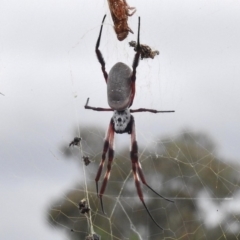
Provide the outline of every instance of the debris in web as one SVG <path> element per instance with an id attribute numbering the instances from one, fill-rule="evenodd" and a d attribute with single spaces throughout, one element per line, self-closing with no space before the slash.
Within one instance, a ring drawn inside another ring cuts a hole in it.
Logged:
<path id="1" fill-rule="evenodd" d="M 76 137 L 73 139 L 74 140 L 70 142 L 69 147 L 72 146 L 80 146 L 80 143 L 82 139 L 81 137 Z"/>
<path id="2" fill-rule="evenodd" d="M 136 12 L 136 8 L 135 7 L 131 7 L 127 4 L 126 0 L 122 1 L 116 0 L 108 0 L 109 8 L 111 13 L 112 19 L 114 23 L 114 29 L 116 33 L 118 40 L 120 41 L 124 40 L 127 36 L 129 32 L 133 33 L 133 32 L 128 25 L 128 16 L 131 16 Z M 131 10 L 132 12 L 129 11 Z"/>
<path id="3" fill-rule="evenodd" d="M 99 240 L 102 238 L 100 236 L 95 233 L 92 235 L 90 235 L 85 238 L 85 240 Z"/>
<path id="4" fill-rule="evenodd" d="M 87 166 L 91 163 L 91 162 L 88 156 L 84 156 L 82 157 L 86 167 Z"/>
<path id="5" fill-rule="evenodd" d="M 80 213 L 85 214 L 85 213 L 89 214 L 90 210 L 90 209 L 87 203 L 85 198 L 83 199 L 79 202 L 79 207 Z"/>
<path id="6" fill-rule="evenodd" d="M 143 60 L 143 58 L 150 58 L 154 59 L 155 56 L 160 54 L 158 50 L 153 51 L 149 46 L 144 44 L 140 44 L 140 52 L 141 60 Z M 130 47 L 133 47 L 135 52 L 136 50 L 137 52 L 137 45 L 136 41 L 130 41 L 129 43 Z"/>

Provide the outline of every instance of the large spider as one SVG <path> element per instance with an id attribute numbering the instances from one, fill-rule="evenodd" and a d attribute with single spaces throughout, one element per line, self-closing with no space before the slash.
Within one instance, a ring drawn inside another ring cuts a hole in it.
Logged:
<path id="1" fill-rule="evenodd" d="M 114 132 L 122 134 L 123 133 L 131 134 L 131 148 L 130 155 L 132 163 L 132 169 L 135 181 L 135 183 L 138 195 L 146 210 L 153 221 L 159 228 L 164 229 L 157 224 L 146 206 L 141 188 L 140 181 L 157 195 L 166 200 L 172 202 L 174 202 L 160 195 L 147 184 L 139 161 L 138 160 L 138 147 L 136 139 L 136 134 L 134 118 L 130 113 L 139 112 L 147 112 L 156 113 L 175 112 L 173 111 L 159 111 L 152 109 L 141 108 L 133 110 L 129 109 L 133 102 L 135 94 L 136 69 L 138 65 L 141 51 L 140 44 L 140 16 L 138 23 L 138 34 L 136 52 L 133 62 L 132 71 L 126 64 L 119 62 L 114 65 L 108 74 L 105 69 L 105 62 L 99 48 L 103 25 L 106 15 L 105 15 L 102 21 L 99 36 L 97 40 L 95 51 L 102 68 L 102 70 L 107 86 L 108 103 L 111 108 L 106 108 L 92 107 L 88 105 L 89 101 L 89 97 L 85 105 L 85 109 L 91 109 L 95 111 L 113 111 L 114 113 L 108 128 L 103 148 L 102 157 L 97 174 L 95 179 L 96 183 L 97 195 L 98 193 L 98 182 L 100 178 L 105 161 L 107 150 L 108 152 L 108 162 L 107 169 L 100 191 L 99 196 L 103 213 L 105 214 L 103 204 L 102 197 L 106 188 L 108 180 L 110 176 L 111 167 L 114 156 L 113 144 L 114 142 Z"/>

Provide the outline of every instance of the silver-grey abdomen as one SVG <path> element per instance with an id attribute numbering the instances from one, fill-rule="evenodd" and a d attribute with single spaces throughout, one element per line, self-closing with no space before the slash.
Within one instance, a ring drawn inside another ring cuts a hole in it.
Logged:
<path id="1" fill-rule="evenodd" d="M 114 65 L 110 71 L 108 76 L 107 85 L 108 103 L 109 105 L 112 109 L 120 111 L 125 109 L 129 107 L 131 96 L 132 91 L 131 86 L 131 78 L 132 70 L 126 64 L 119 62 Z"/>

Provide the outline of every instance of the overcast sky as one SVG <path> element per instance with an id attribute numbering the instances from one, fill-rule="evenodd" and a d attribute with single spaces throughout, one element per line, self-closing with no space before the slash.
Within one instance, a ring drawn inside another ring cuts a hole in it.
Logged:
<path id="1" fill-rule="evenodd" d="M 87 124 L 93 124 L 106 129 L 112 113 L 100 113 L 83 109 L 88 96 L 92 106 L 107 107 L 106 86 L 94 49 L 103 15 L 107 14 L 100 48 L 105 58 L 107 72 L 116 62 L 121 61 L 131 66 L 134 54 L 133 49 L 128 47 L 128 42 L 136 39 L 138 16 L 141 16 L 141 42 L 161 52 L 155 59 L 141 61 L 137 70 L 136 94 L 133 108 L 143 107 L 164 110 L 176 110 L 173 114 L 156 115 L 148 113 L 135 114 L 138 136 L 164 136 L 186 130 L 203 131 L 209 134 L 217 144 L 218 154 L 234 161 L 239 159 L 240 153 L 239 143 L 240 135 L 239 93 L 240 89 L 240 1 L 234 0 L 179 0 L 140 0 L 128 0 L 129 5 L 137 7 L 137 12 L 129 20 L 129 25 L 135 34 L 130 34 L 125 41 L 119 42 L 116 38 L 106 0 L 92 0 L 88 1 L 78 0 L 0 0 L 0 92 L 5 95 L 0 95 L 1 118 L 0 135 L 0 154 L 1 216 L 4 221 L 0 225 L 0 239 L 19 239 L 19 233 L 24 240 L 41 239 L 61 239 L 59 233 L 51 230 L 42 224 L 45 214 L 44 210 L 52 197 L 56 197 L 75 182 L 79 174 L 76 164 L 63 161 L 57 157 L 59 144 L 63 142 L 68 143 L 73 137 L 73 127 L 80 125 L 80 130 Z M 22 215 L 31 217 L 35 214 L 30 228 L 23 222 Z M 31 212 L 27 212 L 30 206 Z M 41 235 L 35 234 L 41 231 Z"/>

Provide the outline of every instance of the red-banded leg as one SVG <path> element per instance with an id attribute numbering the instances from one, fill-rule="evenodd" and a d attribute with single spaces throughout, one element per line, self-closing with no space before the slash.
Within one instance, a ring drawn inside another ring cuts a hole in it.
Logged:
<path id="1" fill-rule="evenodd" d="M 97 40 L 96 46 L 95 49 L 96 54 L 99 62 L 100 62 L 102 69 L 103 74 L 106 82 L 107 82 L 108 76 L 108 75 L 105 69 L 105 62 L 101 52 L 99 49 L 101 37 L 103 25 L 106 15 L 104 15 L 101 26 L 99 36 Z"/>
<path id="2" fill-rule="evenodd" d="M 140 108 L 138 109 L 130 109 L 130 113 L 143 112 L 159 113 L 169 113 L 174 112 L 176 111 L 172 110 L 161 111 L 153 109 Z"/>
<path id="3" fill-rule="evenodd" d="M 114 128 L 112 120 L 111 119 L 109 126 L 106 136 L 103 149 L 102 157 L 97 174 L 95 179 L 96 183 L 97 195 L 98 193 L 98 182 L 101 176 L 101 175 L 105 160 L 107 151 L 108 151 L 108 161 L 107 170 L 105 175 L 103 181 L 100 191 L 99 196 L 103 213 L 105 214 L 103 206 L 102 197 L 106 188 L 107 184 L 110 175 L 112 160 L 113 162 L 114 152 L 113 148 L 114 138 Z"/>
<path id="4" fill-rule="evenodd" d="M 113 147 L 114 143 L 114 132 L 113 125 L 112 123 L 112 128 L 109 140 L 109 144 L 108 157 L 108 161 L 107 168 L 102 184 L 100 191 L 99 198 L 100 198 L 102 210 L 105 215 L 105 213 L 104 211 L 102 197 L 105 191 L 110 175 L 112 163 L 114 156 L 114 151 Z"/>
<path id="5" fill-rule="evenodd" d="M 135 88 L 136 74 L 136 70 L 138 66 L 139 62 L 140 54 L 141 50 L 140 45 L 140 18 L 139 16 L 138 27 L 138 36 L 137 41 L 136 52 L 134 58 L 132 67 L 133 69 L 131 77 L 131 84 L 132 92 L 131 101 L 129 106 L 130 108 L 132 104 L 135 96 Z"/>
<path id="6" fill-rule="evenodd" d="M 154 219 L 148 209 L 144 201 L 143 193 L 142 192 L 140 183 L 139 178 L 139 176 L 141 180 L 143 184 L 144 184 L 151 190 L 156 194 L 162 198 L 163 198 L 168 201 L 173 202 L 173 201 L 168 199 L 164 197 L 159 194 L 148 185 L 143 174 L 140 164 L 138 160 L 138 147 L 136 139 L 136 134 L 134 118 L 133 118 L 132 122 L 131 135 L 131 148 L 130 155 L 132 163 L 132 169 L 134 177 L 136 187 L 138 195 L 144 206 L 150 217 L 153 221 L 159 228 L 163 230 L 163 229 Z"/>
<path id="7" fill-rule="evenodd" d="M 92 107 L 88 105 L 89 101 L 89 98 L 88 98 L 84 107 L 86 108 L 84 109 L 90 109 L 96 111 L 115 111 L 113 109 L 109 108 L 104 108 L 96 107 Z"/>

